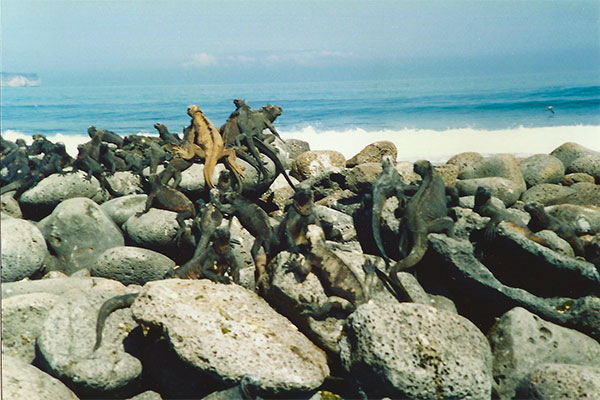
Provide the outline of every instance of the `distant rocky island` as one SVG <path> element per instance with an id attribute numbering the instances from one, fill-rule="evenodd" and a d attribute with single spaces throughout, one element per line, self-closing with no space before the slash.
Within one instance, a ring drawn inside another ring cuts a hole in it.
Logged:
<path id="1" fill-rule="evenodd" d="M 2 87 L 26 87 L 41 86 L 41 80 L 37 74 L 33 73 L 4 73 L 4 72 L 0 74 L 0 81 Z"/>

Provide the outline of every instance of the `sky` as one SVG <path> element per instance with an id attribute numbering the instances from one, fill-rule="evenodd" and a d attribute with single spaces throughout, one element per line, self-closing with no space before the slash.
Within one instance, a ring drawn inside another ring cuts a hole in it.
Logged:
<path id="1" fill-rule="evenodd" d="M 600 1 L 537 1 L 479 1 L 317 0 L 294 1 L 278 0 L 227 1 L 153 0 L 0 0 L 0 34 L 2 72 L 37 73 L 45 83 L 63 81 L 184 83 L 192 79 L 203 82 L 225 82 L 372 79 L 383 79 L 426 74 L 444 75 L 459 74 L 495 74 L 516 72 L 585 71 L 600 72 Z"/>

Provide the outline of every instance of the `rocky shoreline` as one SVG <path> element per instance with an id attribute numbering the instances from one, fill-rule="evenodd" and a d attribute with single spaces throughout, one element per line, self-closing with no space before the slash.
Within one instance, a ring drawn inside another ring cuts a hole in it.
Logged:
<path id="1" fill-rule="evenodd" d="M 519 159 L 505 153 L 486 157 L 476 153 L 461 153 L 435 168 L 446 187 L 455 188 L 460 197 L 449 213 L 454 225 L 452 234 L 428 233 L 426 254 L 414 267 L 397 275 L 408 297 L 401 303 L 379 278 L 370 289 L 370 299 L 343 318 L 331 316 L 320 320 L 301 311 L 306 299 L 321 306 L 332 297 L 314 273 L 301 282 L 289 268 L 290 252 L 282 251 L 270 262 L 268 290 L 257 292 L 251 250 L 254 238 L 234 216 L 230 225 L 233 252 L 243 261 L 239 283 L 223 284 L 204 279 L 164 279 L 167 273 L 191 258 L 195 244 L 191 217 L 180 242 L 176 212 L 155 208 L 142 215 L 148 194 L 139 175 L 127 170 L 107 176 L 113 195 L 94 177 L 88 180 L 83 172 L 50 174 L 15 200 L 9 192 L 2 195 L 2 391 L 6 398 L 280 398 L 326 399 L 343 398 L 479 399 L 498 398 L 600 398 L 600 152 L 567 142 L 552 152 Z M 396 160 L 396 148 L 389 142 L 375 142 L 349 160 L 336 151 L 311 151 L 307 142 L 275 139 L 272 146 L 297 187 L 313 190 L 315 215 L 337 235 L 328 235 L 327 248 L 362 280 L 367 278 L 363 265 L 367 260 L 385 274 L 389 269 L 374 243 L 366 201 L 383 169 L 382 156 Z M 494 205 L 527 224 L 526 203 L 539 202 L 548 214 L 570 225 L 586 252 L 576 255 L 573 246 L 551 230 L 536 232 L 547 245 L 541 246 L 504 219 L 497 224 L 492 241 L 483 238 L 491 219 L 474 211 L 478 187 L 489 188 Z M 268 213 L 272 226 L 277 226 L 295 192 L 266 157 L 262 158 L 271 184 L 260 191 L 258 171 L 244 161 L 244 193 Z M 399 260 L 399 200 L 391 195 L 382 207 L 380 228 L 386 253 Z M 140 292 L 132 306 L 114 311 L 106 321 L 102 345 L 94 351 L 96 321 L 101 304 L 113 296 Z M 208 198 L 202 163 L 195 163 L 183 172 L 179 189 L 194 201 Z M 413 163 L 398 161 L 394 166 L 404 184 L 418 187 L 422 178 L 413 171 Z M 218 164 L 212 176 L 215 182 L 224 165 Z"/>

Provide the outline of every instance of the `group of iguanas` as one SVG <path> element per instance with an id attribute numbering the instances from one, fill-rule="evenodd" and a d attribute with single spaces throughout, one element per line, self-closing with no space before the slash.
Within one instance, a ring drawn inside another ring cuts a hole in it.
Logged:
<path id="1" fill-rule="evenodd" d="M 363 193 L 363 204 L 370 208 L 370 226 L 376 254 L 385 260 L 387 271 L 379 270 L 370 259 L 363 264 L 366 278 L 361 279 L 329 246 L 325 240 L 342 236 L 318 217 L 314 209 L 313 191 L 304 185 L 295 189 L 271 143 L 280 135 L 271 123 L 281 114 L 281 107 L 269 105 L 253 111 L 243 99 L 235 99 L 236 109 L 219 131 L 196 105 L 189 106 L 187 112 L 191 119 L 190 125 L 183 129 L 183 137 L 170 133 L 164 124 L 156 123 L 159 139 L 133 135 L 123 138 L 112 132 L 91 127 L 87 130 L 91 141 L 78 147 L 79 152 L 75 161 L 69 157 L 62 144 L 53 144 L 41 135 L 35 135 L 33 144 L 28 147 L 21 141 L 13 143 L 2 140 L 2 166 L 8 168 L 3 180 L 2 193 L 16 189 L 15 198 L 53 172 L 64 174 L 67 166 L 87 172 L 87 180 L 96 177 L 102 186 L 113 192 L 105 176 L 119 170 L 131 170 L 144 178 L 142 170 L 149 166 L 148 195 L 143 214 L 153 207 L 176 212 L 179 228 L 176 235 L 177 246 L 187 230 L 185 219 L 193 219 L 192 232 L 196 249 L 183 265 L 170 271 L 164 278 L 208 279 L 221 283 L 240 282 L 241 261 L 231 245 L 238 240 L 232 238 L 226 221 L 235 216 L 240 223 L 255 239 L 250 252 L 255 265 L 255 284 L 259 294 L 266 295 L 271 284 L 273 259 L 284 250 L 293 254 L 284 267 L 303 281 L 310 272 L 315 273 L 332 300 L 318 306 L 305 299 L 302 313 L 317 319 L 340 314 L 345 316 L 370 298 L 373 279 L 376 275 L 401 302 L 409 298 L 398 277 L 398 273 L 416 266 L 426 253 L 428 244 L 427 235 L 432 232 L 453 234 L 454 221 L 449 215 L 449 208 L 458 205 L 458 194 L 455 188 L 445 186 L 439 174 L 428 160 L 416 161 L 413 169 L 422 178 L 420 184 L 404 185 L 391 157 L 383 156 L 381 173 L 373 183 L 370 193 Z M 546 246 L 546 242 L 531 231 L 551 229 L 570 242 L 578 255 L 583 250 L 579 240 L 565 224 L 547 215 L 539 204 L 527 204 L 526 209 L 533 216 L 528 227 L 491 203 L 491 192 L 485 188 L 479 188 L 475 197 L 475 211 L 490 219 L 483 236 L 485 240 L 492 240 L 498 222 L 507 221 L 515 225 L 525 236 Z M 275 178 L 266 169 L 261 155 L 267 157 L 295 190 L 292 202 L 276 224 L 256 202 L 244 192 L 244 169 L 237 163 L 238 157 L 256 169 L 259 182 L 267 189 Z M 207 194 L 194 202 L 178 189 L 182 172 L 196 162 L 203 162 Z M 389 256 L 380 231 L 383 206 L 392 195 L 398 199 L 396 214 L 400 222 L 397 236 L 392 240 L 396 261 Z M 113 310 L 130 305 L 138 295 L 129 294 L 108 300 L 101 308 L 98 319 L 96 348 L 100 345 L 104 321 Z M 223 161 L 226 166 L 215 185 L 212 178 L 216 163 Z M 158 164 L 166 164 L 162 172 L 157 173 Z M 334 301 L 335 296 L 346 302 Z M 271 131 L 271 135 L 262 132 L 267 129 Z"/>

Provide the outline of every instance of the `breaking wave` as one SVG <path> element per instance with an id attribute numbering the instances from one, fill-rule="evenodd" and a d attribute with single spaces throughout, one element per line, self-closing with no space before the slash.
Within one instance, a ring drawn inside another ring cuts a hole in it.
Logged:
<path id="1" fill-rule="evenodd" d="M 0 85 L 3 87 L 24 87 L 41 86 L 41 80 L 37 74 L 21 74 L 5 73 L 0 74 Z"/>

